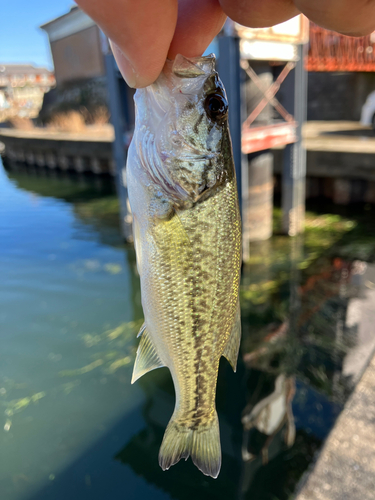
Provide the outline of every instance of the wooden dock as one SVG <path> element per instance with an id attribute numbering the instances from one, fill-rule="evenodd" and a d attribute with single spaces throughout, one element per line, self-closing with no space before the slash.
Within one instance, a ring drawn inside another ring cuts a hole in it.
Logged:
<path id="1" fill-rule="evenodd" d="M 307 151 L 306 174 L 306 198 L 321 196 L 332 199 L 335 203 L 345 205 L 351 202 L 362 202 L 375 203 L 375 135 L 370 127 L 365 127 L 357 122 L 344 121 L 330 122 L 311 121 L 304 124 L 303 135 L 304 144 Z M 283 156 L 283 151 L 280 147 L 273 150 L 274 156 L 274 174 L 278 175 L 282 174 Z"/>

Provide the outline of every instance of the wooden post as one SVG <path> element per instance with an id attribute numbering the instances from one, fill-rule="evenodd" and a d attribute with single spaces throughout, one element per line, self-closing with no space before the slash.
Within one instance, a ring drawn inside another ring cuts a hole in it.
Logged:
<path id="1" fill-rule="evenodd" d="M 105 63 L 109 103 L 110 115 L 110 119 L 114 129 L 115 135 L 115 139 L 113 143 L 113 155 L 115 163 L 115 175 L 116 187 L 120 205 L 121 228 L 123 236 L 126 241 L 131 241 L 132 237 L 131 215 L 128 208 L 128 197 L 125 179 L 126 154 L 124 140 L 124 135 L 127 130 L 123 119 L 124 115 L 123 104 L 120 93 L 120 77 L 116 62 L 109 47 L 108 41 L 102 33 L 102 50 Z"/>
<path id="2" fill-rule="evenodd" d="M 243 238 L 251 242 L 266 240 L 272 236 L 273 222 L 273 156 L 269 149 L 259 151 L 247 154 L 248 162 L 248 175 L 247 198 L 243 208 L 243 224 L 245 237 Z M 264 96 L 264 91 L 272 86 L 273 81 L 273 77 L 271 69 L 268 63 L 261 62 L 257 62 L 252 65 L 252 70 L 256 75 L 258 80 L 255 83 L 249 74 L 246 83 L 246 99 L 247 115 L 251 115 L 258 106 Z M 254 127 L 272 125 L 273 107 L 268 103 L 261 112 L 253 119 L 252 124 Z"/>
<path id="3" fill-rule="evenodd" d="M 244 93 L 244 74 L 240 64 L 240 46 L 239 39 L 235 34 L 233 30 L 227 30 L 232 32 L 227 35 L 219 37 L 219 51 L 218 70 L 222 81 L 226 90 L 229 106 L 229 125 L 231 134 L 234 160 L 235 166 L 241 216 L 243 215 L 243 207 L 246 202 L 248 195 L 248 169 L 246 156 L 242 154 L 241 140 L 242 134 L 242 124 L 246 116 Z M 249 241 L 243 238 L 243 258 L 247 260 L 249 253 Z"/>
<path id="4" fill-rule="evenodd" d="M 248 155 L 248 190 L 247 203 L 243 205 L 243 221 L 244 239 L 250 242 L 266 240 L 272 236 L 272 224 L 273 220 L 272 216 L 273 202 L 273 155 L 269 150 L 253 153 Z"/>
<path id="5" fill-rule="evenodd" d="M 306 151 L 302 144 L 302 126 L 306 119 L 307 95 L 307 73 L 305 69 L 305 59 L 307 51 L 307 44 L 302 44 L 298 46 L 298 54 L 299 58 L 295 68 L 287 78 L 284 84 L 284 93 L 285 97 L 284 106 L 289 113 L 293 114 L 297 123 L 297 142 L 286 146 L 284 153 L 284 160 L 282 182 L 282 208 L 283 214 L 282 227 L 284 232 L 289 235 L 293 236 L 302 232 L 304 227 L 305 207 L 306 158 Z"/>

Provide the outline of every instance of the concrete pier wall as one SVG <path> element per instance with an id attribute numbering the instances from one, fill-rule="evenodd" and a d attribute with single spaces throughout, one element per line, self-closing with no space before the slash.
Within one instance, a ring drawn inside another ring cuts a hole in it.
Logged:
<path id="1" fill-rule="evenodd" d="M 0 129 L 0 143 L 4 144 L 3 155 L 10 160 L 52 169 L 71 170 L 78 172 L 90 172 L 96 174 L 107 174 L 114 175 L 115 171 L 112 155 L 113 131 L 110 126 L 99 131 L 95 132 L 77 134 L 57 132 L 50 132 L 40 129 L 27 131 L 11 129 Z"/>

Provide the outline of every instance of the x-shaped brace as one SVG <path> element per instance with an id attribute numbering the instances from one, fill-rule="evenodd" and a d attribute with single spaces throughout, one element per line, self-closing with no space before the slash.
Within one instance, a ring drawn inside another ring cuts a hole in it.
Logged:
<path id="1" fill-rule="evenodd" d="M 269 102 L 274 107 L 285 120 L 287 122 L 294 122 L 293 116 L 287 112 L 287 111 L 275 97 L 275 95 L 288 74 L 295 66 L 295 62 L 288 62 L 283 69 L 275 81 L 270 87 L 266 88 L 261 80 L 249 64 L 247 60 L 241 60 L 241 66 L 246 72 L 250 78 L 262 93 L 264 96 L 248 117 L 243 124 L 243 128 L 249 127 Z"/>

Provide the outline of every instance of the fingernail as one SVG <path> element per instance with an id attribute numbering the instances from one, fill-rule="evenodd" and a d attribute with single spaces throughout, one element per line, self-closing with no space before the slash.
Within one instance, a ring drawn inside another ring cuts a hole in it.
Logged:
<path id="1" fill-rule="evenodd" d="M 129 61 L 119 47 L 114 43 L 110 40 L 110 46 L 111 44 L 113 54 L 115 58 L 121 73 L 128 86 L 132 88 L 135 88 L 137 84 L 138 75 Z"/>

